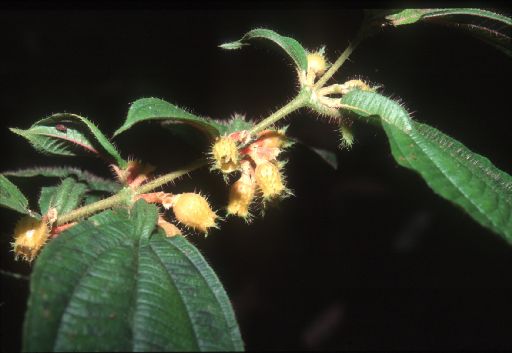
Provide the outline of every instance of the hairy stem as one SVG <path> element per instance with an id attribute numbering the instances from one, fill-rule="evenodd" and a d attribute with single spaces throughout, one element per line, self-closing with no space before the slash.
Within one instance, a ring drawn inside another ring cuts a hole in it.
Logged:
<path id="1" fill-rule="evenodd" d="M 81 207 L 61 216 L 57 217 L 56 225 L 59 226 L 81 218 L 86 217 L 100 211 L 114 206 L 120 203 L 125 199 L 125 195 L 121 192 L 121 193 L 115 195 L 88 205 Z"/>
<path id="2" fill-rule="evenodd" d="M 135 195 L 147 193 L 176 179 L 184 175 L 188 174 L 188 173 L 201 167 L 207 165 L 207 160 L 200 159 L 191 164 L 185 168 L 177 171 L 166 174 L 155 179 L 139 187 L 134 191 Z"/>
<path id="3" fill-rule="evenodd" d="M 263 130 L 296 110 L 306 106 L 309 100 L 309 96 L 308 91 L 302 90 L 294 99 L 284 106 L 272 114 L 268 117 L 264 119 L 252 128 L 249 132 L 250 134 L 254 134 L 259 132 Z"/>
<path id="4" fill-rule="evenodd" d="M 65 224 L 78 219 L 86 217 L 103 210 L 126 202 L 127 198 L 130 198 L 136 195 L 143 194 L 155 189 L 168 183 L 175 179 L 184 175 L 207 164 L 206 160 L 199 160 L 182 169 L 166 174 L 155 179 L 133 190 L 125 189 L 119 193 L 110 197 L 74 210 L 57 218 L 56 224 L 57 226 Z"/>
<path id="5" fill-rule="evenodd" d="M 317 90 L 323 87 L 327 82 L 339 69 L 352 53 L 355 49 L 362 39 L 362 35 L 358 34 L 353 42 L 349 44 L 349 45 L 342 53 L 335 62 L 329 69 L 317 82 L 312 89 Z"/>

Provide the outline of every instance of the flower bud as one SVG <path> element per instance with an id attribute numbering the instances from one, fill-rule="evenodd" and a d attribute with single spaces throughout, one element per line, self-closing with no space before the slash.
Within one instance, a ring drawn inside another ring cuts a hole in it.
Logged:
<path id="1" fill-rule="evenodd" d="M 16 225 L 14 232 L 15 241 L 12 243 L 16 258 L 20 257 L 29 262 L 33 261 L 37 255 L 39 251 L 47 241 L 49 234 L 48 226 L 44 220 L 39 220 L 29 216 L 22 217 Z"/>
<path id="2" fill-rule="evenodd" d="M 217 215 L 211 209 L 208 203 L 204 197 L 195 193 L 182 193 L 174 196 L 173 210 L 177 220 L 185 225 L 198 230 L 206 234 L 208 228 L 216 226 L 215 221 Z"/>
<path id="3" fill-rule="evenodd" d="M 230 173 L 234 171 L 238 168 L 239 162 L 239 156 L 238 149 L 236 143 L 232 138 L 227 136 L 224 136 L 220 138 L 213 144 L 211 152 L 214 162 L 214 167 L 220 170 L 224 173 Z"/>
<path id="4" fill-rule="evenodd" d="M 258 187 L 261 189 L 264 199 L 272 198 L 281 194 L 285 191 L 285 186 L 283 185 L 281 173 L 276 165 L 270 162 L 265 162 L 258 165 L 255 170 L 255 177 Z"/>
<path id="5" fill-rule="evenodd" d="M 318 52 L 314 52 L 316 53 L 311 53 L 307 55 L 308 66 L 308 70 L 310 70 L 318 76 L 324 73 L 327 67 L 327 64 L 325 59 L 323 55 Z"/>
<path id="6" fill-rule="evenodd" d="M 249 218 L 249 207 L 254 198 L 255 190 L 255 184 L 248 175 L 242 175 L 242 177 L 231 186 L 229 197 L 229 202 L 227 208 L 227 213 L 230 214 L 236 215 L 245 219 Z"/>

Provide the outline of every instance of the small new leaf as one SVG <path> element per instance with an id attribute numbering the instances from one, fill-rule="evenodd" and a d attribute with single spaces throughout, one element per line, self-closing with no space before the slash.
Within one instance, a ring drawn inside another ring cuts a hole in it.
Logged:
<path id="1" fill-rule="evenodd" d="M 51 187 L 42 187 L 39 204 L 41 214 L 46 214 L 49 208 L 56 208 L 57 214 L 61 215 L 69 212 L 79 206 L 83 199 L 84 195 L 87 190 L 87 186 L 83 183 L 77 182 L 72 178 L 67 178 L 62 181 L 60 185 Z"/>

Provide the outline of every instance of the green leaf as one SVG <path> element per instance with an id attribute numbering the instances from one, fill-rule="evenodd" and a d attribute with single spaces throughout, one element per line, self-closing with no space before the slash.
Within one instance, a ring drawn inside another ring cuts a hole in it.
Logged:
<path id="1" fill-rule="evenodd" d="M 405 9 L 386 16 L 386 18 L 392 25 L 396 26 L 416 23 L 421 20 L 434 17 L 458 15 L 468 15 L 480 17 L 501 22 L 507 25 L 512 25 L 512 19 L 508 17 L 491 11 L 474 8 L 446 8 L 444 9 Z"/>
<path id="2" fill-rule="evenodd" d="M 1 206 L 26 214 L 31 213 L 28 209 L 28 200 L 14 184 L 7 179 L 4 175 L 0 174 L 0 206 Z"/>
<path id="3" fill-rule="evenodd" d="M 200 117 L 192 114 L 187 111 L 161 99 L 155 98 L 141 98 L 130 105 L 125 123 L 113 134 L 116 136 L 130 128 L 137 123 L 150 120 L 159 120 L 165 122 L 184 123 L 189 124 L 197 128 L 207 135 L 210 140 L 214 139 L 215 137 L 219 136 L 219 131 L 220 125 L 211 119 Z"/>
<path id="4" fill-rule="evenodd" d="M 512 177 L 494 166 L 488 159 L 471 151 L 459 142 L 431 127 L 411 120 L 409 114 L 397 103 L 377 93 L 355 90 L 342 97 L 341 101 L 346 108 L 366 118 L 379 121 L 382 125 L 388 137 L 393 156 L 400 165 L 418 172 L 432 189 L 438 194 L 463 208 L 471 217 L 484 226 L 503 236 L 506 240 L 512 243 Z"/>
<path id="5" fill-rule="evenodd" d="M 105 158 L 114 160 L 121 168 L 126 167 L 127 163 L 120 155 L 116 149 L 99 129 L 91 122 L 87 119 L 78 115 L 67 113 L 58 113 L 37 122 L 28 129 L 25 130 L 14 128 L 9 129 L 13 132 L 25 138 L 39 151 L 48 154 L 52 154 L 70 156 L 76 156 L 75 148 L 79 147 Z M 99 146 L 108 156 L 103 155 L 98 149 Z"/>
<path id="6" fill-rule="evenodd" d="M 75 181 L 74 178 L 65 178 L 59 186 L 45 187 L 42 188 L 39 200 L 39 205 L 41 214 L 46 214 L 49 208 L 54 207 L 56 208 L 59 215 L 65 214 L 73 210 L 78 207 L 83 199 L 84 195 L 87 190 L 87 186 L 85 184 Z"/>
<path id="7" fill-rule="evenodd" d="M 101 191 L 111 193 L 117 193 L 123 186 L 119 183 L 115 181 L 102 178 L 95 175 L 89 172 L 80 170 L 80 169 L 72 167 L 37 167 L 35 168 L 30 168 L 14 171 L 7 171 L 3 173 L 6 176 L 23 177 L 27 178 L 40 176 L 45 177 L 54 177 L 63 178 L 71 176 L 75 177 L 77 181 L 83 182 L 87 185 L 87 189 L 93 191 Z"/>
<path id="8" fill-rule="evenodd" d="M 282 48 L 293 60 L 298 69 L 305 72 L 307 69 L 307 52 L 298 41 L 289 37 L 282 36 L 271 30 L 262 28 L 258 28 L 248 32 L 240 39 L 236 41 L 222 44 L 218 47 L 229 50 L 241 49 L 244 45 L 248 45 L 247 41 L 258 38 L 270 40 Z"/>
<path id="9" fill-rule="evenodd" d="M 139 200 L 129 213 L 121 210 L 109 210 L 92 217 L 67 230 L 44 247 L 35 264 L 30 287 L 30 296 L 24 324 L 23 351 L 188 351 L 243 350 L 243 345 L 229 300 L 217 277 L 196 248 L 182 237 L 167 238 L 161 230 L 156 230 L 157 208 Z"/>

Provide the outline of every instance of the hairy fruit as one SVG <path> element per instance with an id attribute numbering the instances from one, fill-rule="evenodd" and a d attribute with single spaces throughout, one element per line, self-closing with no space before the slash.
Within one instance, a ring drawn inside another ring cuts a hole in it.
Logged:
<path id="1" fill-rule="evenodd" d="M 245 219 L 249 218 L 249 207 L 252 202 L 254 198 L 255 192 L 255 185 L 252 179 L 247 175 L 243 174 L 239 180 L 238 180 L 231 186 L 229 196 L 229 202 L 227 208 L 227 213 L 241 217 Z"/>
<path id="2" fill-rule="evenodd" d="M 237 146 L 235 140 L 228 136 L 223 136 L 216 141 L 213 145 L 211 150 L 211 154 L 213 158 L 214 164 L 214 168 L 220 170 L 224 173 L 230 173 L 234 171 L 238 168 L 239 164 L 239 155 Z"/>
<path id="3" fill-rule="evenodd" d="M 34 260 L 40 250 L 46 242 L 49 236 L 49 230 L 46 222 L 26 215 L 25 217 L 21 218 L 16 225 L 14 232 L 15 241 L 12 243 L 16 258 L 20 257 L 24 260 L 30 262 Z"/>
<path id="4" fill-rule="evenodd" d="M 284 192 L 286 188 L 283 183 L 281 173 L 278 167 L 274 164 L 270 162 L 265 162 L 258 165 L 255 170 L 255 175 L 256 181 L 258 186 L 262 192 L 264 199 L 267 199 L 278 196 Z"/>
<path id="5" fill-rule="evenodd" d="M 173 209 L 176 219 L 181 223 L 192 228 L 200 231 L 204 233 L 207 233 L 208 228 L 217 227 L 215 222 L 217 215 L 212 210 L 206 199 L 201 195 L 194 193 L 182 193 L 174 196 Z"/>

